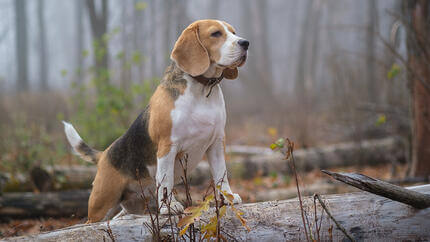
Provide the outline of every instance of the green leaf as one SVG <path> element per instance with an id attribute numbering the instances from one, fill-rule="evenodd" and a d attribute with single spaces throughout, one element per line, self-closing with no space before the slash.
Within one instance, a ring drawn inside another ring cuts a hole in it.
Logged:
<path id="1" fill-rule="evenodd" d="M 68 72 L 66 71 L 68 70 L 62 69 L 61 72 L 61 76 L 64 77 L 66 76 Z"/>
<path id="2" fill-rule="evenodd" d="M 401 70 L 400 66 L 395 63 L 394 63 L 391 68 L 388 72 L 387 74 L 387 78 L 390 80 L 394 78 L 399 74 Z"/>
<path id="3" fill-rule="evenodd" d="M 137 2 L 135 5 L 135 10 L 140 11 L 144 10 L 147 6 L 147 3 L 145 2 Z"/>
<path id="4" fill-rule="evenodd" d="M 385 124 L 387 120 L 386 119 L 386 115 L 384 114 L 380 114 L 382 115 L 379 115 L 377 120 L 376 122 L 376 126 L 379 126 Z"/>

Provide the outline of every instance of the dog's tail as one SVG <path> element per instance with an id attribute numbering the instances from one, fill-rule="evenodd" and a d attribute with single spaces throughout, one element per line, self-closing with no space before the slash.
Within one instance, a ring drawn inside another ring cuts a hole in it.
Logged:
<path id="1" fill-rule="evenodd" d="M 75 129 L 70 123 L 63 121 L 62 121 L 64 125 L 64 130 L 67 138 L 72 147 L 75 154 L 76 154 L 84 160 L 90 162 L 97 164 L 98 161 L 102 152 L 94 149 L 90 147 L 84 142 Z"/>

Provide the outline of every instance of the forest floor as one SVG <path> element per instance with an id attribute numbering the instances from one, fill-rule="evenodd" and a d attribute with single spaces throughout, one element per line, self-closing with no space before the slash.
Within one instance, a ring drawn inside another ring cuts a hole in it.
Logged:
<path id="1" fill-rule="evenodd" d="M 37 234 L 43 232 L 54 230 L 85 222 L 86 218 L 80 218 L 73 217 L 69 218 L 44 218 L 22 219 L 16 219 L 0 222 L 0 238 L 5 237 L 27 235 Z M 264 177 L 260 176 L 247 180 L 230 179 L 232 190 L 240 194 L 245 203 L 255 202 L 255 194 L 262 191 L 278 188 L 288 188 L 295 187 L 294 180 L 284 176 L 274 175 Z M 379 179 L 388 180 L 396 178 L 404 177 L 407 167 L 406 165 L 401 165 L 396 167 L 395 177 L 393 174 L 393 169 L 391 164 L 369 167 L 344 167 L 331 169 L 332 171 L 353 172 L 359 172 Z M 300 174 L 300 181 L 301 189 L 311 185 L 326 182 L 330 179 L 318 170 Z M 206 190 L 207 185 L 191 186 L 191 193 L 194 200 L 201 200 Z M 352 191 L 346 186 L 341 186 L 333 193 L 343 193 Z M 183 186 L 177 186 L 177 193 L 183 193 Z"/>

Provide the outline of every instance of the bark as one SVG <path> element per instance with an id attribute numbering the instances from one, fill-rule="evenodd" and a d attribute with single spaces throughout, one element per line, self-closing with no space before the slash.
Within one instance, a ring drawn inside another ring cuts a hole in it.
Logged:
<path id="1" fill-rule="evenodd" d="M 428 231 L 429 225 L 430 208 L 424 209 L 418 212 L 414 209 L 401 203 L 391 202 L 385 198 L 367 193 L 358 193 L 322 196 L 323 200 L 329 209 L 331 214 L 346 230 L 348 234 L 356 240 L 363 241 L 369 240 L 374 241 L 400 241 L 407 240 L 424 241 L 430 239 Z M 226 214 L 221 220 L 221 228 L 224 234 L 229 234 L 228 238 L 234 238 L 239 241 L 301 241 L 305 240 L 299 206 L 297 198 L 292 200 L 276 201 L 238 205 L 237 208 L 244 212 L 243 216 L 251 230 L 247 232 L 229 208 Z M 142 224 L 150 221 L 149 216 L 137 216 L 129 215 L 119 219 L 89 225 L 76 225 L 71 227 L 36 235 L 12 238 L 8 238 L 9 241 L 31 241 L 35 240 L 54 241 L 75 241 L 79 240 L 98 241 L 115 239 L 115 241 L 148 241 L 152 238 L 147 227 Z M 317 203 L 318 222 L 321 221 L 320 238 L 326 240 L 342 241 L 346 237 L 341 231 L 335 228 L 329 233 L 329 229 L 333 223 L 329 221 L 325 213 L 320 221 L 321 212 L 321 206 Z M 307 203 L 309 221 L 314 222 L 313 199 L 308 197 L 304 199 Z M 428 194 L 430 193 L 430 185 L 408 188 L 412 190 Z M 210 213 L 205 213 L 201 220 L 207 221 L 214 215 L 213 208 Z M 170 226 L 165 226 L 161 233 L 170 234 Z M 161 224 L 168 219 L 163 217 L 160 222 Z"/>
<path id="2" fill-rule="evenodd" d="M 365 191 L 385 197 L 389 198 L 389 199 L 407 204 L 415 208 L 421 209 L 430 207 L 430 195 L 417 192 L 406 189 L 383 181 L 366 176 L 361 174 L 351 173 L 339 173 L 322 170 L 325 173 L 334 178 L 347 184 L 358 188 Z"/>
<path id="3" fill-rule="evenodd" d="M 39 48 L 40 54 L 39 52 L 40 70 L 39 68 L 40 90 L 44 91 L 48 89 L 48 78 L 47 80 L 48 68 L 47 52 L 46 45 L 46 32 L 44 16 L 44 12 L 45 0 L 38 0 L 37 7 L 37 13 L 39 29 Z"/>
<path id="4" fill-rule="evenodd" d="M 72 190 L 74 191 L 50 192 L 36 194 L 31 192 L 25 193 L 7 193 L 0 197 L 0 213 L 1 217 L 37 217 L 41 216 L 52 217 L 68 217 L 72 216 L 85 217 L 87 214 L 88 200 L 90 192 L 89 190 Z"/>
<path id="5" fill-rule="evenodd" d="M 27 15 L 26 10 L 27 0 L 16 0 L 14 5 L 15 11 L 16 45 L 17 75 L 16 73 L 17 81 L 16 86 L 18 92 L 22 91 L 26 91 L 29 89 L 28 74 L 28 58 L 27 60 L 28 52 L 28 48 L 27 25 Z"/>
<path id="6" fill-rule="evenodd" d="M 407 33 L 408 64 L 412 72 L 409 76 L 412 100 L 413 123 L 412 128 L 412 163 L 411 176 L 430 176 L 430 104 L 430 72 L 429 68 L 430 62 L 430 2 L 417 0 L 404 2 L 404 8 L 405 14 L 408 20 Z"/>

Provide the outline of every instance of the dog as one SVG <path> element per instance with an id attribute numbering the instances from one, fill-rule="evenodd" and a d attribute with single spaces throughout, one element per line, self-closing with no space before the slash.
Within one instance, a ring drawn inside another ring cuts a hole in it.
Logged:
<path id="1" fill-rule="evenodd" d="M 220 184 L 222 190 L 233 195 L 233 203 L 242 203 L 240 196 L 232 192 L 226 175 L 225 152 L 225 134 L 226 112 L 223 94 L 219 84 L 223 78 L 236 79 L 238 75 L 238 68 L 246 62 L 249 41 L 236 35 L 235 29 L 229 24 L 223 21 L 208 19 L 194 22 L 183 31 L 176 42 L 170 56 L 172 61 L 150 100 L 148 105 L 123 135 L 116 140 L 104 151 L 95 150 L 85 143 L 71 124 L 63 121 L 66 136 L 74 151 L 83 159 L 97 164 L 97 170 L 88 204 L 88 223 L 109 219 L 120 205 L 128 213 L 132 213 L 130 204 L 141 190 L 140 184 L 153 184 L 154 178 L 158 193 L 158 201 L 161 205 L 160 214 L 167 214 L 171 211 L 182 212 L 184 208 L 173 196 L 169 208 L 162 201 L 165 190 L 170 194 L 175 183 L 180 182 L 184 172 L 179 161 L 187 155 L 187 171 L 191 172 L 206 154 L 215 184 Z"/>

